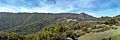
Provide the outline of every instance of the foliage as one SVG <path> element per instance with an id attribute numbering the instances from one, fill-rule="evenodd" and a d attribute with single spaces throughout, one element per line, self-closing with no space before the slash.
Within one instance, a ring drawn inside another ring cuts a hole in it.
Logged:
<path id="1" fill-rule="evenodd" d="M 3 32 L 1 32 L 0 35 L 0 40 L 24 40 L 26 38 L 22 36 L 21 36 L 16 33 L 12 32 L 7 33 Z"/>
<path id="2" fill-rule="evenodd" d="M 117 24 L 117 23 L 116 19 L 112 18 L 107 20 L 103 23 L 109 25 L 113 25 Z"/>
<path id="3" fill-rule="evenodd" d="M 56 20 L 64 18 L 72 19 L 75 19 L 79 21 L 83 20 L 87 21 L 85 20 L 91 20 L 95 18 L 95 17 L 88 15 L 84 13 L 84 15 L 80 14 L 68 13 L 70 14 L 66 13 L 57 14 L 47 13 L 14 13 L 4 12 L 0 12 L 0 31 L 9 32 L 16 32 L 23 35 L 27 34 L 31 34 L 39 31 L 43 29 L 42 28 L 46 27 L 44 26 L 49 26 L 57 22 L 60 23 Z M 86 19 L 81 19 L 84 18 Z"/>
<path id="4" fill-rule="evenodd" d="M 77 38 L 85 35 L 91 33 L 99 33 L 100 31 L 100 34 L 97 35 L 103 36 L 104 35 L 100 35 L 102 31 L 103 32 L 111 29 L 114 29 L 113 25 L 120 25 L 120 16 L 112 17 L 105 17 L 97 18 L 95 21 L 95 18 L 86 14 L 83 13 L 79 15 L 77 14 L 48 14 L 50 13 L 46 14 L 43 13 L 39 14 L 34 13 L 36 14 L 21 14 L 17 13 L 19 14 L 1 14 L 0 17 L 0 31 L 4 31 L 5 32 L 0 32 L 0 40 L 67 40 L 67 38 L 70 38 L 74 40 L 78 40 Z M 119 35 L 114 35 L 116 36 L 112 36 L 109 38 L 105 38 L 102 40 L 110 40 L 108 39 L 112 40 L 110 39 L 115 40 L 119 40 Z M 62 23 L 61 23 L 58 21 L 56 20 L 63 19 L 65 18 L 68 19 L 75 19 L 78 21 L 63 22 L 63 21 L 65 20 L 59 20 L 62 21 Z M 104 22 L 102 23 L 97 23 L 99 22 Z M 106 25 L 103 25 L 104 24 Z"/>

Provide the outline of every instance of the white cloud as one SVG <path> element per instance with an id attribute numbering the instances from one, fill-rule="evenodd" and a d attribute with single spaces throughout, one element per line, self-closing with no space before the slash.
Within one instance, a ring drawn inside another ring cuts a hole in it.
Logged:
<path id="1" fill-rule="evenodd" d="M 46 13 L 46 12 L 48 13 L 48 12 L 52 12 L 53 13 L 53 12 L 58 12 L 59 13 L 59 12 L 70 12 L 71 10 L 75 10 L 76 9 L 76 7 L 81 7 L 81 8 L 88 8 L 88 7 L 93 7 L 93 5 L 89 4 L 92 1 L 94 0 L 74 0 L 74 1 L 73 0 L 53 0 L 53 1 L 56 1 L 56 4 L 50 4 L 48 3 L 49 1 L 46 0 L 35 0 L 39 2 L 37 3 L 39 6 L 34 7 L 32 9 L 31 6 L 27 6 L 27 5 L 33 5 L 29 1 L 26 1 L 26 0 L 12 0 L 10 1 L 10 0 L 7 0 L 7 3 L 10 3 L 10 5 L 9 4 L 2 4 L 2 5 L 0 5 L 0 11 L 3 11 L 3 12 L 45 12 Z M 16 6 L 16 5 L 19 5 L 19 3 L 21 3 L 22 4 L 23 3 L 24 5 L 21 5 L 21 6 Z M 33 4 L 35 1 L 33 1 Z M 29 0 L 32 1 L 32 0 Z M 18 3 L 18 2 L 20 2 Z M 28 3 L 26 4 L 26 3 Z M 14 4 L 16 4 L 14 5 Z M 24 3 L 25 3 L 25 4 Z"/>
<path id="2" fill-rule="evenodd" d="M 90 3 L 96 0 L 73 0 L 75 1 L 71 0 L 54 0 L 57 2 L 54 4 L 50 3 L 52 4 L 48 3 L 49 1 L 48 2 L 45 0 L 35 0 L 37 1 L 32 0 L 32 3 L 25 0 L 10 0 L 12 1 L 8 0 L 9 1 L 7 2 L 11 4 L 5 4 L 0 3 L 0 12 L 34 12 L 49 13 L 55 13 L 68 12 L 79 13 L 84 11 L 89 14 L 91 15 L 98 16 L 103 16 L 103 13 L 106 17 L 106 15 L 110 16 L 113 15 L 111 16 L 118 14 L 119 13 L 120 14 L 119 10 L 120 11 L 119 9 L 120 9 L 120 8 L 112 9 L 101 10 L 99 11 L 95 11 L 96 9 L 95 10 L 93 9 L 92 11 L 92 8 L 97 7 L 97 9 L 98 10 L 100 9 L 95 5 L 92 3 Z M 105 3 L 107 4 L 102 4 L 100 5 L 101 9 L 105 7 L 108 7 L 112 1 L 110 2 Z M 34 7 L 30 5 L 35 5 L 36 4 L 39 6 L 36 6 Z M 15 6 L 19 4 L 23 4 L 24 5 Z M 88 8 L 87 10 L 85 9 Z"/>
<path id="3" fill-rule="evenodd" d="M 35 12 L 48 13 L 54 13 L 67 12 L 67 11 L 61 8 L 59 8 L 55 7 L 55 8 L 52 6 L 40 7 L 30 8 L 20 7 L 8 6 L 0 6 L 0 12 Z"/>

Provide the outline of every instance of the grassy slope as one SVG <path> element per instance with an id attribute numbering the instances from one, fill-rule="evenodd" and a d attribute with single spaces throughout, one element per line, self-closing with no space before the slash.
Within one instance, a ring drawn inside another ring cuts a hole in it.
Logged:
<path id="1" fill-rule="evenodd" d="M 104 38 L 116 37 L 114 38 L 112 39 L 114 40 L 119 40 L 120 40 L 120 39 L 117 38 L 117 39 L 116 38 L 117 37 L 115 36 L 120 34 L 120 26 L 117 26 L 118 29 L 115 30 L 113 29 L 103 32 L 95 33 L 89 33 L 80 37 L 79 36 L 79 40 L 102 40 Z"/>

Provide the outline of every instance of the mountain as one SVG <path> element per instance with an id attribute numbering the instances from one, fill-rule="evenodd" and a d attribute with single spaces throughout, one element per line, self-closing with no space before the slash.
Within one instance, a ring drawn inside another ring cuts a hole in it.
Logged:
<path id="1" fill-rule="evenodd" d="M 93 18 L 96 18 L 83 12 L 81 14 L 80 12 L 79 18 L 81 18 L 81 19 L 89 21 L 89 20 L 93 20 Z"/>
<path id="2" fill-rule="evenodd" d="M 0 40 L 120 40 L 119 38 L 120 32 L 119 34 L 120 26 L 120 16 L 108 17 L 107 16 L 105 17 L 97 18 L 87 14 L 83 12 L 79 14 L 71 13 L 59 13 L 55 14 L 51 13 L 0 13 Z"/>
<path id="3" fill-rule="evenodd" d="M 67 18 L 65 19 L 74 19 L 78 21 L 88 21 L 96 19 L 96 17 L 94 17 L 85 13 L 75 14 L 77 13 L 55 13 L 57 14 L 49 13 L 15 13 L 5 12 L 1 12 L 0 15 L 0 31 L 7 32 L 16 32 L 20 34 L 31 34 L 39 31 L 46 26 L 49 26 L 59 21 L 56 20 Z"/>

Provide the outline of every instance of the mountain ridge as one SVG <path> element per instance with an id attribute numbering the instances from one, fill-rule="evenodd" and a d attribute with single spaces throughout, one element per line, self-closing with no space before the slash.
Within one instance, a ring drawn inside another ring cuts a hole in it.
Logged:
<path id="1" fill-rule="evenodd" d="M 7 13 L 2 12 L 1 14 L 0 12 L 0 24 L 1 22 L 0 27 L 1 25 L 0 31 L 11 32 L 17 32 L 21 34 L 21 33 L 24 34 L 29 34 L 39 31 L 46 26 L 48 26 L 53 24 L 57 21 L 56 20 L 64 18 L 71 19 L 75 19 L 79 21 L 87 21 L 96 19 L 96 18 L 90 15 L 84 14 L 79 14 L 69 13 L 71 14 L 67 13 L 54 14 L 52 13 L 11 13 L 7 12 L 9 13 L 5 12 Z"/>

